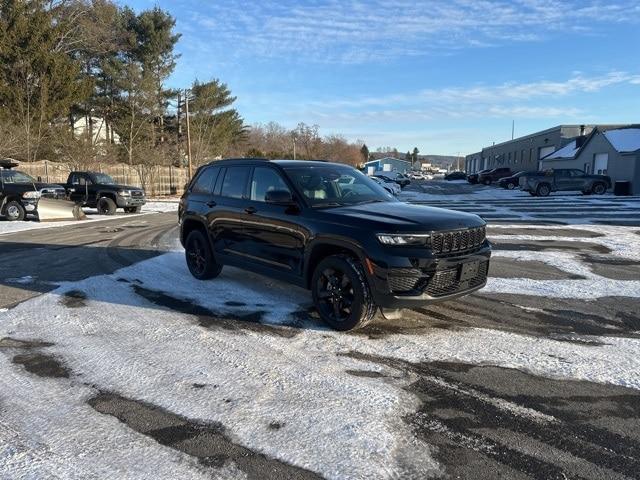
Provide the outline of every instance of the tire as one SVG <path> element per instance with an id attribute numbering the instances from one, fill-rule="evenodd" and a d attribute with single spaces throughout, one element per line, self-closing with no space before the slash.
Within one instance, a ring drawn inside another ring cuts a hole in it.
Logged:
<path id="1" fill-rule="evenodd" d="M 548 184 L 541 184 L 537 186 L 536 192 L 537 196 L 544 197 L 548 197 L 551 192 L 551 190 Z"/>
<path id="2" fill-rule="evenodd" d="M 313 275 L 311 285 L 314 304 L 322 320 L 332 328 L 339 331 L 347 331 L 362 328 L 372 320 L 377 310 L 362 265 L 355 259 L 347 255 L 332 255 L 321 261 L 316 268 Z"/>
<path id="3" fill-rule="evenodd" d="M 606 186 L 602 183 L 595 183 L 592 187 L 591 192 L 597 195 L 603 195 L 606 191 Z"/>
<path id="4" fill-rule="evenodd" d="M 507 183 L 506 187 L 508 190 L 512 190 L 516 188 L 515 187 L 516 185 L 512 182 L 508 182 L 510 183 Z"/>
<path id="5" fill-rule="evenodd" d="M 104 215 L 114 215 L 116 212 L 117 206 L 115 202 L 111 198 L 105 197 L 101 197 L 97 203 L 97 209 L 99 214 Z"/>
<path id="6" fill-rule="evenodd" d="M 185 257 L 188 268 L 193 277 L 199 280 L 208 280 L 216 277 L 222 272 L 222 266 L 216 262 L 210 244 L 202 231 L 198 230 L 193 230 L 187 237 L 185 244 Z"/>
<path id="7" fill-rule="evenodd" d="M 129 213 L 133 214 L 134 213 L 136 214 L 141 212 L 141 206 L 137 206 L 133 207 L 125 207 L 124 209 L 125 213 Z"/>
<path id="8" fill-rule="evenodd" d="M 484 179 L 482 183 L 487 186 L 489 186 L 491 183 L 491 179 L 487 178 L 485 179 Z"/>
<path id="9" fill-rule="evenodd" d="M 6 204 L 3 212 L 5 217 L 8 221 L 20 221 L 24 220 L 26 216 L 26 212 L 23 206 L 19 201 L 13 200 Z"/>

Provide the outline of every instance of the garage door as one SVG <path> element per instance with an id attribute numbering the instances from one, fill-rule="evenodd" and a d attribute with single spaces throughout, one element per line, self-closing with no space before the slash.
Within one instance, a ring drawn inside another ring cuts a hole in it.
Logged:
<path id="1" fill-rule="evenodd" d="M 594 174 L 607 175 L 608 165 L 608 153 L 603 153 L 601 154 L 595 154 L 594 170 Z"/>

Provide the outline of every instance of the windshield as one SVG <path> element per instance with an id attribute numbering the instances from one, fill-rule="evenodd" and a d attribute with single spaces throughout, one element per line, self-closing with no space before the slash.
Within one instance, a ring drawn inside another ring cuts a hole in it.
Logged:
<path id="1" fill-rule="evenodd" d="M 361 204 L 366 203 L 395 201 L 394 197 L 372 180 L 357 170 L 347 166 L 329 164 L 325 166 L 293 167 L 286 170 L 287 174 L 298 190 L 302 194 L 309 205 L 317 208 Z"/>
<path id="2" fill-rule="evenodd" d="M 29 184 L 35 182 L 33 178 L 27 174 L 19 171 L 11 170 L 1 170 L 4 183 Z"/>
<path id="3" fill-rule="evenodd" d="M 116 183 L 113 178 L 106 174 L 100 173 L 94 173 L 93 176 L 94 177 L 97 184 L 108 185 L 115 185 Z"/>

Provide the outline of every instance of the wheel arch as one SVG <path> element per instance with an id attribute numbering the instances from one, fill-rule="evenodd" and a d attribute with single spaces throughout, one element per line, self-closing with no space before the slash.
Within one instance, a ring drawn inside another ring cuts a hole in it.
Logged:
<path id="1" fill-rule="evenodd" d="M 329 239 L 319 239 L 309 246 L 307 255 L 305 257 L 304 282 L 306 287 L 310 289 L 311 280 L 316 267 L 324 258 L 333 255 L 345 254 L 351 256 L 364 263 L 366 257 L 360 247 L 356 244 L 347 240 Z"/>
<path id="2" fill-rule="evenodd" d="M 187 218 L 182 221 L 180 233 L 180 243 L 184 246 L 187 238 L 190 233 L 195 230 L 199 230 L 204 233 L 206 238 L 209 239 L 210 245 L 211 243 L 210 237 L 207 233 L 207 229 L 203 222 L 200 220 L 192 218 Z"/>

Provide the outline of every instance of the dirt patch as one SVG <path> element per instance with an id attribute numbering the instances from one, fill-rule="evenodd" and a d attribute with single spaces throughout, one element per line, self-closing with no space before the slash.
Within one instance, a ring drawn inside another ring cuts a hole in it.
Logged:
<path id="1" fill-rule="evenodd" d="M 0 348 L 12 348 L 23 349 L 27 350 L 52 346 L 54 343 L 38 341 L 30 340 L 24 340 L 16 339 L 8 337 L 3 337 L 5 338 L 0 339 Z"/>
<path id="2" fill-rule="evenodd" d="M 29 372 L 41 377 L 60 378 L 69 378 L 70 372 L 56 357 L 40 353 L 28 353 L 24 354 L 15 355 L 12 360 L 12 363 L 21 365 Z"/>
<path id="3" fill-rule="evenodd" d="M 101 393 L 88 401 L 89 405 L 100 413 L 113 416 L 135 431 L 152 438 L 157 442 L 196 458 L 203 466 L 219 468 L 230 462 L 247 475 L 248 479 L 316 479 L 323 478 L 310 471 L 296 467 L 253 451 L 232 441 L 227 434 L 225 427 L 220 423 L 199 423 L 144 402 L 130 399 L 111 393 Z"/>
<path id="4" fill-rule="evenodd" d="M 81 308 L 87 306 L 86 300 L 88 295 L 84 292 L 79 290 L 71 290 L 63 294 L 60 300 L 61 304 L 68 308 Z"/>
<path id="5" fill-rule="evenodd" d="M 272 422 L 268 424 L 268 429 L 271 430 L 279 430 L 286 424 L 279 422 Z"/>
<path id="6" fill-rule="evenodd" d="M 218 312 L 201 306 L 193 302 L 173 297 L 161 292 L 145 288 L 139 285 L 132 285 L 134 292 L 152 303 L 162 307 L 196 317 L 200 326 L 210 329 L 216 328 L 240 333 L 251 331 L 289 338 L 296 336 L 299 332 L 298 325 L 294 323 L 289 325 L 277 326 L 261 323 L 266 312 L 261 310 L 253 312 L 243 313 Z"/>

